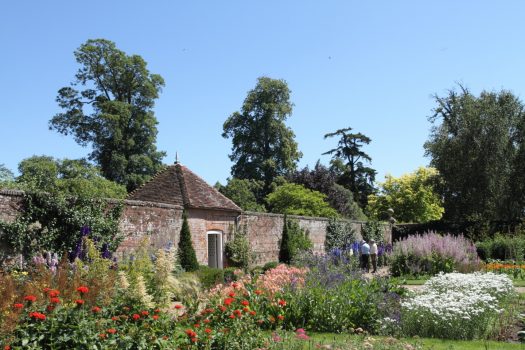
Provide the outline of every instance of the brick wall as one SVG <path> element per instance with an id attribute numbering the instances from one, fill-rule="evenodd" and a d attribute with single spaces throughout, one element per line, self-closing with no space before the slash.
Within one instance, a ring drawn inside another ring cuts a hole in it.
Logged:
<path id="1" fill-rule="evenodd" d="M 259 265 L 278 259 L 279 243 L 282 234 L 283 220 L 283 215 L 266 213 L 246 212 L 240 215 L 235 212 L 221 210 L 199 209 L 188 209 L 187 214 L 193 242 L 199 263 L 208 264 L 207 231 L 219 231 L 223 233 L 223 246 L 231 237 L 232 230 L 235 225 L 246 225 L 248 237 L 256 259 L 254 263 Z M 138 201 L 126 200 L 120 225 L 122 231 L 126 236 L 118 250 L 119 255 L 125 255 L 138 246 L 143 239 L 147 237 L 151 246 L 157 248 L 164 247 L 170 244 L 177 245 L 182 224 L 182 207 L 173 205 Z M 324 243 L 328 219 L 297 216 L 288 216 L 299 221 L 300 227 L 306 230 L 314 246 L 314 251 L 323 252 Z M 0 190 L 0 220 L 12 221 L 21 210 L 22 191 Z M 363 222 L 351 222 L 359 238 Z M 389 241 L 391 233 L 388 225 L 385 225 L 385 239 Z"/>

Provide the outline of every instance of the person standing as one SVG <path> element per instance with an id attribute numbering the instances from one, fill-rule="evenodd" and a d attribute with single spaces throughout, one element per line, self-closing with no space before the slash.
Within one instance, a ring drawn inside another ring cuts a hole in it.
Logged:
<path id="1" fill-rule="evenodd" d="M 366 270 L 367 274 L 369 271 L 369 261 L 370 247 L 366 241 L 366 240 L 363 239 L 362 241 L 361 250 L 361 264 L 362 268 Z"/>
<path id="2" fill-rule="evenodd" d="M 377 269 L 377 257 L 378 249 L 377 244 L 376 244 L 374 239 L 371 239 L 370 242 L 370 256 L 373 270 L 372 273 L 376 273 Z"/>

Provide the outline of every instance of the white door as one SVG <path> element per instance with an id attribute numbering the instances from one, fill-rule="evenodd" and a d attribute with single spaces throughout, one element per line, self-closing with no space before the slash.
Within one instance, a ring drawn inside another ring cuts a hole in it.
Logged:
<path id="1" fill-rule="evenodd" d="M 218 231 L 210 231 L 207 233 L 208 245 L 208 266 L 214 268 L 223 268 L 222 261 L 222 232 Z"/>

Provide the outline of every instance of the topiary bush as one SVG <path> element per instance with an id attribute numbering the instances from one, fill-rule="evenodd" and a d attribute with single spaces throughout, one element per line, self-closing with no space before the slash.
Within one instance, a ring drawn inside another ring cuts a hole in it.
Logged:
<path id="1" fill-rule="evenodd" d="M 192 243 L 191 234 L 186 214 L 184 212 L 183 216 L 183 220 L 178 247 L 178 254 L 179 262 L 182 268 L 186 271 L 194 271 L 198 270 L 199 266 L 194 248 Z"/>

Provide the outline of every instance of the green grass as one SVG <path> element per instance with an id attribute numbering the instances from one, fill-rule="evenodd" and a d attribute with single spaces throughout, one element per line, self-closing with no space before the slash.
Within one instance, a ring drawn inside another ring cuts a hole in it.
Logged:
<path id="1" fill-rule="evenodd" d="M 479 341 L 469 341 L 447 340 L 424 338 L 412 339 L 401 339 L 401 342 L 422 346 L 422 349 L 429 350 L 519 350 L 525 350 L 525 344 L 490 341 L 477 340 Z M 364 336 L 327 333 L 311 333 L 311 341 L 305 343 L 303 349 L 315 349 L 316 343 L 338 345 L 349 344 L 361 339 L 360 344 L 367 338 Z M 370 337 L 377 340 L 373 343 L 384 345 L 381 349 L 390 349 L 383 344 L 386 337 L 372 336 Z M 397 349 L 400 347 L 392 347 L 392 349 Z M 374 349 L 378 347 L 374 345 Z"/>

